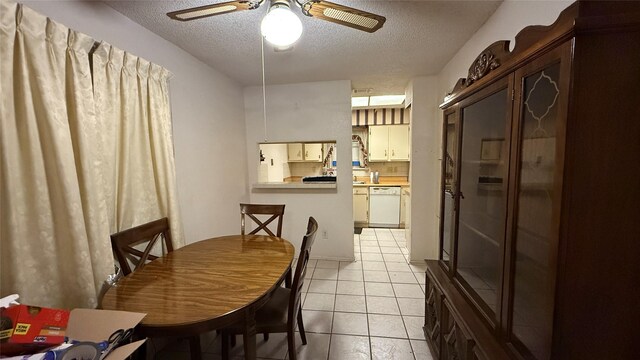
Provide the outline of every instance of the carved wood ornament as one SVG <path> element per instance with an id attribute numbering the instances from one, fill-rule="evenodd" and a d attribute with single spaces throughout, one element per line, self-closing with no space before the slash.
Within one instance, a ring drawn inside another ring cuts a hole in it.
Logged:
<path id="1" fill-rule="evenodd" d="M 489 73 L 490 71 L 495 69 L 500 66 L 500 62 L 491 51 L 485 51 L 478 56 L 472 65 L 469 71 L 466 81 L 467 86 L 478 80 Z"/>

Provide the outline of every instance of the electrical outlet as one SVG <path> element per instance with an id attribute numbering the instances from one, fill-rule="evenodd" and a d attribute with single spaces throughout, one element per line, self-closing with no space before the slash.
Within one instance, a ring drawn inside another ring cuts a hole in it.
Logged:
<path id="1" fill-rule="evenodd" d="M 324 239 L 328 239 L 328 234 L 327 230 L 323 230 L 322 233 L 322 238 Z"/>

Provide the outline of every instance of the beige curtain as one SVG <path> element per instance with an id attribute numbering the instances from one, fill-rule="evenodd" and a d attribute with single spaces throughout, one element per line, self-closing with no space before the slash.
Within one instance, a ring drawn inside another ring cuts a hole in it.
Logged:
<path id="1" fill-rule="evenodd" d="M 169 73 L 164 69 L 102 42 L 90 57 L 95 40 L 54 22 L 25 7 L 0 0 L 0 72 L 2 88 L 1 151 L 0 265 L 1 271 L 0 296 L 19 292 L 23 303 L 64 308 L 93 307 L 97 304 L 97 293 L 106 278 L 114 270 L 109 234 L 165 216 L 170 218 L 175 249 L 184 244 L 177 202 L 169 100 L 167 81 Z"/>
<path id="2" fill-rule="evenodd" d="M 25 7 L 3 1 L 0 5 L 0 69 L 2 97 L 1 116 L 1 223 L 1 272 L 0 295 L 19 293 L 23 302 L 35 305 L 65 307 L 92 307 L 96 305 L 97 291 L 108 274 L 113 273 L 113 260 L 108 238 L 109 223 L 101 189 L 94 186 L 98 167 L 93 165 L 92 137 L 96 132 L 91 77 L 88 54 L 94 43 L 93 39 L 71 30 L 44 17 Z"/>
<path id="3" fill-rule="evenodd" d="M 93 54 L 94 94 L 98 121 L 104 125 L 100 141 L 104 144 L 107 166 L 103 167 L 105 171 L 102 177 L 112 233 L 166 216 L 169 218 L 174 248 L 182 246 L 183 238 L 177 198 L 168 85 L 167 80 L 170 74 L 166 69 L 118 49 L 106 43 L 101 43 Z"/>

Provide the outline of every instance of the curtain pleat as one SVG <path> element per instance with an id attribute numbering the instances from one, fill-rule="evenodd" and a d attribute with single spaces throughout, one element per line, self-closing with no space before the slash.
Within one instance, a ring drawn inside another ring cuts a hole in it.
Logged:
<path id="1" fill-rule="evenodd" d="M 107 190 L 107 207 L 110 214 L 110 228 L 113 233 L 165 216 L 169 218 L 174 247 L 180 247 L 184 242 L 177 197 L 168 84 L 169 72 L 165 69 L 103 42 L 95 50 L 93 54 L 94 94 L 97 116 L 100 122 L 107 126 L 103 132 L 103 140 L 112 151 L 109 166 L 105 167 L 108 171 L 103 178 L 112 180 L 104 186 Z"/>
<path id="2" fill-rule="evenodd" d="M 69 29 L 23 6 L 0 0 L 0 81 L 1 85 L 0 180 L 0 297 L 19 292 L 23 304 L 68 308 L 97 306 L 99 290 L 107 276 L 115 271 L 109 234 L 166 216 L 170 219 L 174 249 L 184 244 L 177 197 L 168 84 L 169 72 L 163 68 L 104 43 L 97 45 L 92 38 Z"/>
<path id="3" fill-rule="evenodd" d="M 28 303 L 45 306 L 74 307 L 94 307 L 97 303 L 97 291 L 108 274 L 113 273 L 113 260 L 108 239 L 108 220 L 99 189 L 92 188 L 96 167 L 91 165 L 91 139 L 78 133 L 91 132 L 95 119 L 88 54 L 94 43 L 93 39 L 69 29 L 25 7 L 1 1 L 2 38 L 0 37 L 2 86 L 2 167 L 1 202 L 2 206 L 1 227 L 2 231 L 1 292 L 4 296 L 16 291 Z"/>

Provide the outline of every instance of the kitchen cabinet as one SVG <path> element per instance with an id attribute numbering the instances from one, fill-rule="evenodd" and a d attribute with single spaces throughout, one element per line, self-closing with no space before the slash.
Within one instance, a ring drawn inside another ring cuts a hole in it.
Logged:
<path id="1" fill-rule="evenodd" d="M 637 334 L 637 322 L 619 320 L 638 318 L 637 301 L 639 297 L 637 272 L 628 270 L 637 264 L 640 246 L 633 234 L 638 234 L 637 217 L 640 192 L 634 190 L 640 182 L 637 160 L 640 150 L 637 100 L 640 92 L 636 79 L 640 78 L 640 6 L 626 2 L 578 1 L 564 10 L 553 25 L 527 27 L 515 36 L 517 43 L 510 47 L 508 41 L 496 41 L 476 58 L 465 79 L 460 79 L 443 104 L 439 261 L 427 260 L 425 331 L 427 340 L 438 359 L 625 359 L 638 358 L 638 344 L 630 334 Z"/>
<path id="2" fill-rule="evenodd" d="M 291 161 L 302 161 L 304 160 L 303 153 L 303 144 L 301 143 L 290 143 L 292 144 L 287 144 L 288 154 L 288 160 Z"/>
<path id="3" fill-rule="evenodd" d="M 388 126 L 369 126 L 369 161 L 388 161 Z"/>
<path id="4" fill-rule="evenodd" d="M 307 144 L 299 143 L 291 143 L 287 144 L 288 154 L 288 162 L 300 162 L 304 161 L 313 162 L 322 162 L 322 143 L 311 143 Z"/>
<path id="5" fill-rule="evenodd" d="M 410 139 L 409 134 L 409 125 L 396 125 L 392 126 L 389 126 L 389 161 L 409 161 L 409 156 L 410 148 L 409 143 Z"/>
<path id="6" fill-rule="evenodd" d="M 323 160 L 322 157 L 322 144 L 320 143 L 314 143 L 312 144 L 305 144 L 303 145 L 304 151 L 304 161 L 320 162 Z"/>
<path id="7" fill-rule="evenodd" d="M 409 161 L 409 125 L 379 125 L 369 127 L 369 161 Z"/>
<path id="8" fill-rule="evenodd" d="M 368 212 L 369 204 L 369 193 L 367 187 L 353 187 L 353 213 L 354 223 L 365 224 L 369 222 Z"/>
<path id="9" fill-rule="evenodd" d="M 409 212 L 408 212 L 410 205 L 410 188 L 408 187 L 402 187 L 401 190 L 400 216 L 400 226 L 406 228 L 407 222 L 407 220 L 409 216 Z"/>

